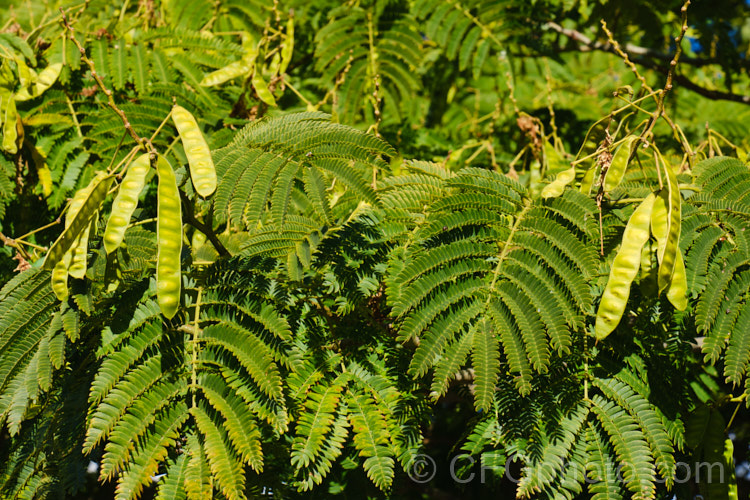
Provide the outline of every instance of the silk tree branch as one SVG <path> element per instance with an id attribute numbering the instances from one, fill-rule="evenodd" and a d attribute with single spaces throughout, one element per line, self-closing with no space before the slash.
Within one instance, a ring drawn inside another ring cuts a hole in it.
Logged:
<path id="1" fill-rule="evenodd" d="M 672 56 L 651 49 L 630 44 L 624 44 L 621 48 L 630 58 L 634 63 L 659 72 L 665 75 L 669 75 Z M 673 78 L 674 82 L 698 94 L 713 100 L 723 100 L 745 104 L 750 104 L 750 95 L 744 95 L 716 89 L 710 89 L 697 84 L 684 75 L 673 72 Z M 609 42 L 594 41 L 584 34 L 576 30 L 564 28 L 554 22 L 550 22 L 545 25 L 546 29 L 557 32 L 578 43 L 575 49 L 580 52 L 600 51 L 617 54 L 615 47 Z M 681 57 L 680 63 L 697 67 L 718 64 L 717 59 L 702 59 L 687 57 Z M 742 62 L 743 67 L 750 67 L 750 64 Z"/>

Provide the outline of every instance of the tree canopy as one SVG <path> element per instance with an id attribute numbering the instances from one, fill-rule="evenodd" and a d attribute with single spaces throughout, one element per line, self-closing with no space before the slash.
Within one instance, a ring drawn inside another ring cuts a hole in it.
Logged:
<path id="1" fill-rule="evenodd" d="M 546 0 L 171 0 L 43 2 L 0 1 L 0 498 L 228 499 L 265 498 L 481 498 L 600 499 L 747 498 L 750 334 L 750 18 L 746 1 Z"/>

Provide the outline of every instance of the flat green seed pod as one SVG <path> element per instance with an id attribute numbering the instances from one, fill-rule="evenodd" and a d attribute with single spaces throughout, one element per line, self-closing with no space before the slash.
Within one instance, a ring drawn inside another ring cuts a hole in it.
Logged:
<path id="1" fill-rule="evenodd" d="M 158 246 L 157 261 L 157 300 L 161 310 L 166 318 L 171 319 L 176 313 L 180 304 L 181 286 L 181 266 L 180 262 L 182 245 L 182 225 L 180 196 L 173 168 L 165 158 L 160 156 L 157 162 L 158 188 L 157 229 L 157 242 Z"/>
<path id="2" fill-rule="evenodd" d="M 176 104 L 172 111 L 172 118 L 182 141 L 189 165 L 194 188 L 199 195 L 205 198 L 209 196 L 215 191 L 217 184 L 217 177 L 210 150 L 196 120 L 190 112 Z"/>
<path id="3" fill-rule="evenodd" d="M 146 177 L 150 168 L 150 161 L 149 154 L 142 154 L 128 168 L 125 176 L 120 185 L 118 193 L 114 200 L 103 238 L 105 250 L 109 254 L 116 250 L 121 244 L 124 238 L 125 232 L 133 213 L 137 207 L 139 195 L 145 186 Z"/>
<path id="4" fill-rule="evenodd" d="M 641 266 L 641 260 L 642 250 L 650 235 L 649 230 L 652 210 L 656 196 L 652 193 L 641 203 L 632 215 L 627 225 L 623 235 L 621 247 L 612 264 L 609 278 L 600 303 L 596 318 L 595 333 L 598 340 L 606 338 L 617 326 L 620 322 L 629 298 L 631 285 Z"/>
<path id="5" fill-rule="evenodd" d="M 49 250 L 45 259 L 43 269 L 52 270 L 55 266 L 74 245 L 78 240 L 79 236 L 86 230 L 107 196 L 109 188 L 114 177 L 106 172 L 98 172 L 91 181 L 88 186 L 78 191 L 74 196 L 69 207 L 66 219 L 66 228 Z"/>

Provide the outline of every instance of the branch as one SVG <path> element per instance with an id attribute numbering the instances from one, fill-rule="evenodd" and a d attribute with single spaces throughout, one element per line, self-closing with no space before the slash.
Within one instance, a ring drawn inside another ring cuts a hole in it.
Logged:
<path id="1" fill-rule="evenodd" d="M 183 214 L 186 222 L 205 235 L 217 251 L 220 256 L 225 257 L 231 257 L 231 254 L 222 243 L 209 225 L 205 224 L 196 218 L 194 212 L 193 207 L 186 195 L 180 190 L 182 205 L 184 209 Z"/>
<path id="2" fill-rule="evenodd" d="M 0 233 L 0 240 L 4 245 L 9 247 L 14 248 L 18 251 L 23 251 L 22 249 L 14 239 L 6 236 L 1 232 Z"/>
<path id="3" fill-rule="evenodd" d="M 542 26 L 546 29 L 557 32 L 573 40 L 581 42 L 591 50 L 595 50 L 611 52 L 610 44 L 605 42 L 594 42 L 588 37 L 577 30 L 564 28 L 555 22 L 549 22 Z M 653 58 L 667 63 L 671 61 L 672 56 L 649 48 L 628 43 L 622 48 L 627 52 L 634 55 Z M 699 58 L 684 56 L 681 59 L 681 63 L 696 67 L 701 67 L 713 65 L 721 65 L 721 61 L 717 57 L 705 58 Z M 735 62 L 742 68 L 750 70 L 750 61 L 745 61 L 739 60 Z"/>
<path id="4" fill-rule="evenodd" d="M 670 66 L 654 60 L 670 63 L 673 57 L 650 49 L 630 44 L 626 44 L 620 48 L 630 56 L 638 56 L 630 58 L 633 62 L 666 75 L 670 73 Z M 580 44 L 575 49 L 580 52 L 600 51 L 617 54 L 615 47 L 610 43 L 594 41 L 579 31 L 564 28 L 553 22 L 545 24 L 545 28 L 555 31 Z M 745 104 L 750 104 L 750 95 L 742 95 L 724 91 L 705 88 L 695 83 L 683 75 L 673 73 L 673 81 L 698 94 L 713 100 L 723 100 Z M 701 59 L 682 57 L 679 62 L 698 67 L 719 63 L 714 59 Z"/>
<path id="5" fill-rule="evenodd" d="M 674 80 L 684 87 L 712 100 L 724 100 L 741 103 L 742 104 L 750 104 L 750 95 L 741 95 L 723 91 L 708 89 L 697 84 L 684 75 L 674 74 Z M 666 72 L 668 68 L 653 66 L 652 68 L 662 72 Z"/>

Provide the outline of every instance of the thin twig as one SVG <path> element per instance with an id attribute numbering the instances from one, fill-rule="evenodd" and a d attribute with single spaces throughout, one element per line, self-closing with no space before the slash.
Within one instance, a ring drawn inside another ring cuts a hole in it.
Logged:
<path id="1" fill-rule="evenodd" d="M 301 92 L 292 85 L 287 78 L 289 76 L 285 74 L 283 80 L 284 85 L 290 88 L 295 95 L 306 104 L 308 108 L 316 108 L 316 106 L 301 94 Z"/>
<path id="2" fill-rule="evenodd" d="M 180 194 L 183 208 L 184 208 L 183 215 L 187 223 L 191 225 L 196 229 L 204 234 L 218 252 L 220 256 L 226 257 L 230 257 L 231 253 L 226 248 L 212 229 L 212 228 L 197 219 L 195 216 L 193 207 L 190 201 L 184 193 L 180 190 Z"/>
<path id="3" fill-rule="evenodd" d="M 49 228 L 62 222 L 62 220 L 59 216 L 58 218 L 50 223 L 43 226 L 35 229 L 19 237 L 15 238 L 15 240 L 23 240 L 34 234 Z"/>
<path id="4" fill-rule="evenodd" d="M 628 58 L 631 62 L 662 73 L 667 75 L 673 68 L 662 63 L 671 62 L 672 58 L 668 55 L 659 53 L 659 57 L 655 57 L 656 52 L 630 44 L 626 44 L 621 49 L 624 53 L 628 54 Z M 698 85 L 687 77 L 673 72 L 673 78 L 674 82 L 691 91 L 713 100 L 723 100 L 745 104 L 750 104 L 750 95 L 744 95 L 726 91 L 711 89 Z M 545 24 L 546 28 L 557 32 L 579 43 L 574 50 L 581 52 L 598 51 L 608 52 L 619 55 L 614 46 L 611 42 L 604 43 L 594 41 L 579 31 L 563 28 L 558 24 L 552 22 Z M 686 64 L 698 67 L 720 63 L 714 59 L 698 60 L 694 58 L 684 57 L 680 60 Z M 562 49 L 561 52 L 567 52 L 571 49 Z M 746 67 L 750 67 L 750 63 L 743 63 Z"/>
<path id="5" fill-rule="evenodd" d="M 148 142 L 151 143 L 153 142 L 161 131 L 162 129 L 171 117 L 172 116 L 173 108 L 172 108 L 165 118 L 164 118 L 160 124 L 149 139 Z M 173 96 L 174 103 L 176 106 L 176 101 Z"/>
<path id="6" fill-rule="evenodd" d="M 657 109 L 651 116 L 648 124 L 639 136 L 639 142 L 647 143 L 648 138 L 652 132 L 657 120 L 663 115 L 666 95 L 672 88 L 674 72 L 682 52 L 682 42 L 685 34 L 688 28 L 687 19 L 687 9 L 692 0 L 686 0 L 681 9 L 682 17 L 682 23 L 679 35 L 675 38 L 676 48 L 674 56 L 671 62 L 664 87 L 658 95 L 657 105 Z M 638 148 L 632 148 L 628 161 L 632 160 L 636 153 Z"/>
<path id="7" fill-rule="evenodd" d="M 74 28 L 70 24 L 63 8 L 60 8 L 62 22 L 69 33 L 69 38 L 76 46 L 81 54 L 82 59 L 89 68 L 91 74 L 98 86 L 107 97 L 107 104 L 119 117 L 129 135 L 134 139 L 136 143 L 141 145 L 147 148 L 148 147 L 140 136 L 136 133 L 124 112 L 116 104 L 111 90 L 107 88 L 102 79 L 97 72 L 93 61 L 86 54 L 85 47 L 74 37 Z"/>
<path id="8" fill-rule="evenodd" d="M 65 94 L 66 100 L 70 113 L 76 129 L 76 132 L 79 138 L 83 138 L 83 135 L 80 124 L 78 119 L 72 102 L 67 92 Z"/>
<path id="9" fill-rule="evenodd" d="M 640 73 L 634 63 L 630 59 L 628 53 L 622 50 L 619 43 L 615 39 L 613 33 L 608 29 L 606 21 L 602 20 L 601 22 L 602 28 L 607 35 L 609 44 L 611 45 L 615 53 L 620 56 L 635 75 L 645 89 L 651 94 L 654 90 L 649 86 L 645 78 Z"/>
<path id="10" fill-rule="evenodd" d="M 23 258 L 29 258 L 29 255 L 15 239 L 7 237 L 0 231 L 0 241 L 6 246 L 11 247 L 15 249 L 25 257 Z"/>
<path id="11" fill-rule="evenodd" d="M 554 22 L 547 22 L 542 28 L 554 31 L 561 34 L 570 39 L 584 44 L 586 49 L 599 51 L 612 52 L 612 46 L 606 43 L 592 41 L 589 37 L 577 30 L 565 28 Z M 649 48 L 627 43 L 622 47 L 627 53 L 641 57 L 647 57 L 669 63 L 673 57 L 669 54 L 660 52 Z M 705 58 L 683 57 L 682 63 L 695 67 L 703 67 L 713 65 L 720 65 L 721 61 L 716 57 Z M 744 61 L 740 60 L 732 62 L 743 68 L 750 68 L 750 61 Z"/>

